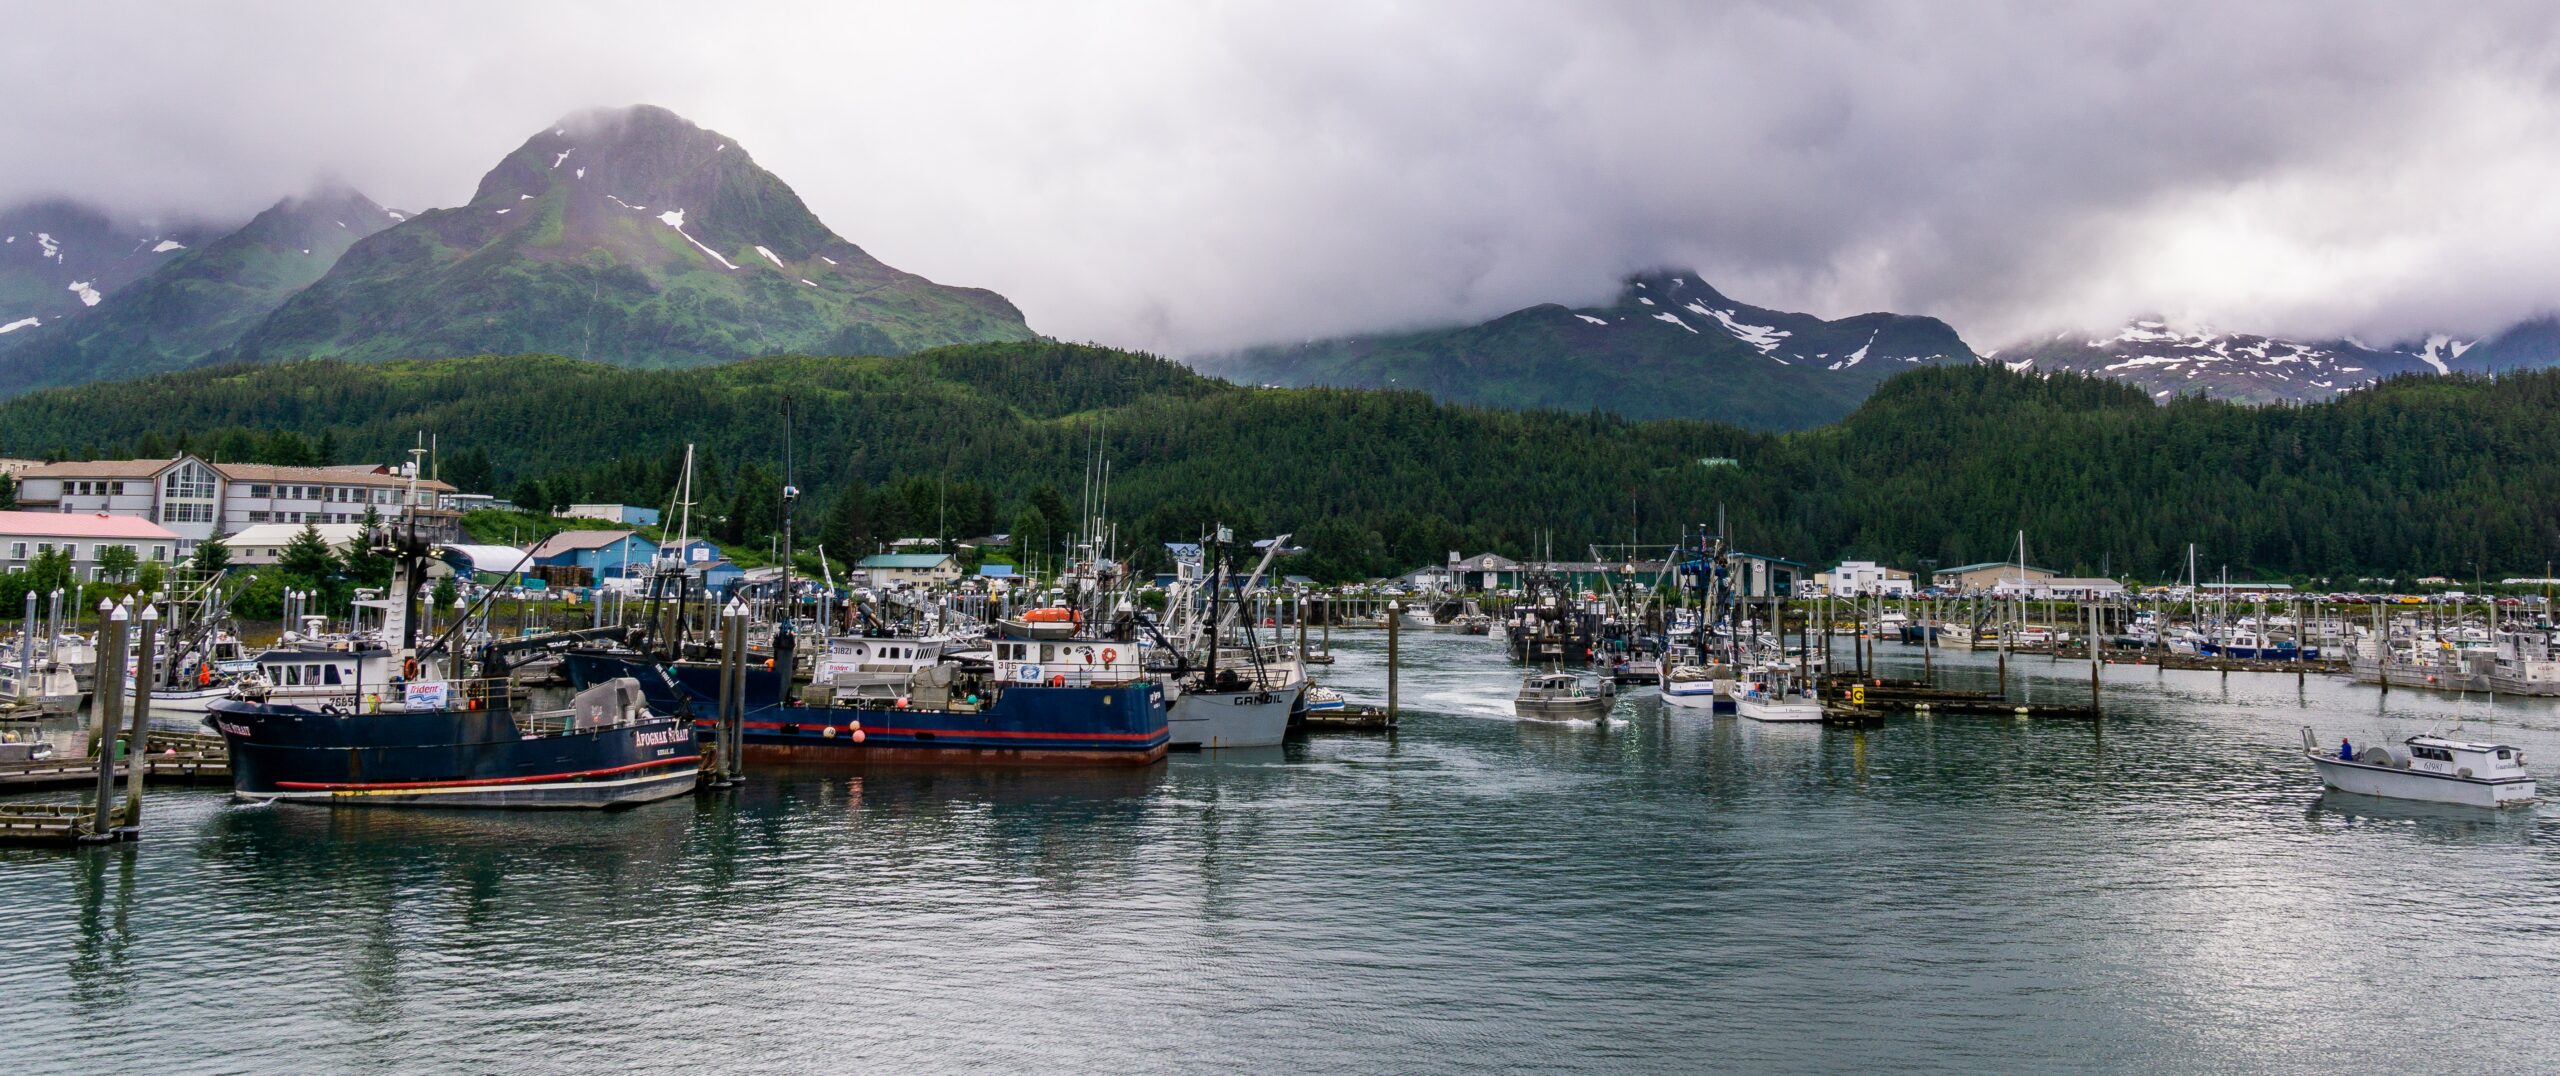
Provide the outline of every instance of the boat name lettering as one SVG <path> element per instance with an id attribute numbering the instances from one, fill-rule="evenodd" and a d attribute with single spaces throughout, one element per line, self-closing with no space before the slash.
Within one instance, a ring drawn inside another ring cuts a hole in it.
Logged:
<path id="1" fill-rule="evenodd" d="M 689 736 L 688 733 L 675 729 L 663 729 L 636 733 L 636 741 L 639 746 L 650 747 L 674 744 Z"/>
<path id="2" fill-rule="evenodd" d="M 1268 691 L 1254 695 L 1240 695 L 1233 698 L 1230 704 L 1240 706 L 1266 704 L 1274 700 L 1272 696 Z"/>
<path id="3" fill-rule="evenodd" d="M 251 736 L 251 728 L 226 721 L 220 721 L 217 726 L 226 734 L 246 738 Z"/>

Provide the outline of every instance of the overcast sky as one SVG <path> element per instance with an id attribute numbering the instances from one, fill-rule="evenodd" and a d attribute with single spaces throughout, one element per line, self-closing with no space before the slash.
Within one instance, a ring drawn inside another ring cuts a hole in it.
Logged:
<path id="1" fill-rule="evenodd" d="M 68 4 L 1 0 L 0 203 L 65 192 L 127 214 L 246 214 L 330 174 L 399 209 L 460 204 L 495 160 L 562 115 L 586 107 L 655 102 L 738 139 L 842 234 L 897 267 L 1008 294 L 1041 332 L 1174 353 L 1488 316 L 1540 301 L 1599 301 L 1621 272 L 1656 265 L 1694 266 L 1736 299 L 1834 316 L 1881 308 L 1946 317 L 1979 349 L 2051 328 L 2105 326 L 2146 311 L 2216 328 L 2385 339 L 2438 329 L 2475 334 L 2560 304 L 2560 3 L 1899 3 L 1237 3 L 555 4 Z"/>

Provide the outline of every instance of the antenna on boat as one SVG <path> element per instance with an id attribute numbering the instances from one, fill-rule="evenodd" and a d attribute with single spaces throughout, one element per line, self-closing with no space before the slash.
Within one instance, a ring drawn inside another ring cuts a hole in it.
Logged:
<path id="1" fill-rule="evenodd" d="M 792 600 L 792 555 L 793 525 L 799 491 L 796 486 L 796 476 L 792 437 L 794 397 L 786 393 L 782 399 L 782 407 L 785 473 L 781 499 L 780 598 L 782 609 L 779 633 L 789 635 L 797 606 Z M 788 692 L 791 671 L 788 667 L 782 667 L 784 690 Z"/>

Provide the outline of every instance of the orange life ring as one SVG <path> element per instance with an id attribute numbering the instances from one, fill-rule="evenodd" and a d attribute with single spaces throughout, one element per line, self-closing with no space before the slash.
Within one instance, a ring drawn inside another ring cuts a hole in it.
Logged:
<path id="1" fill-rule="evenodd" d="M 1116 664 L 1116 650 L 1109 648 L 1102 649 L 1102 659 L 1105 664 Z"/>

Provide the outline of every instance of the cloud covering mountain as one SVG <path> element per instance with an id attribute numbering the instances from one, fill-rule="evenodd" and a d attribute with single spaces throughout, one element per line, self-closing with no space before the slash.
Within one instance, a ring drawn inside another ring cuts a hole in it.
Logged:
<path id="1" fill-rule="evenodd" d="M 391 206 L 459 206 L 532 118 L 622 101 L 655 101 L 755 146 L 825 222 L 894 266 L 999 290 L 1055 335 L 1189 352 L 1419 325 L 1471 323 L 1548 300 L 1605 301 L 1628 270 L 1690 265 L 1732 293 L 1833 318 L 1876 309 L 1940 317 L 1986 347 L 2070 327 L 2104 331 L 2142 314 L 2305 339 L 2477 337 L 2551 309 L 2560 272 L 2560 139 L 2560 7 L 2497 0 L 2448 8 L 2357 0 L 2234 5 L 2185 0 L 2091 6 L 1952 3 L 1511 4 L 776 5 L 743 18 L 690 5 L 181 5 L 106 19 L 79 4 L 24 7 L 0 47 L 0 140 L 19 156 L 0 176 L 0 206 L 65 195 L 141 218 L 245 219 L 283 192 L 334 175 Z M 119 57 L 113 78 L 89 77 L 99 57 Z"/>

